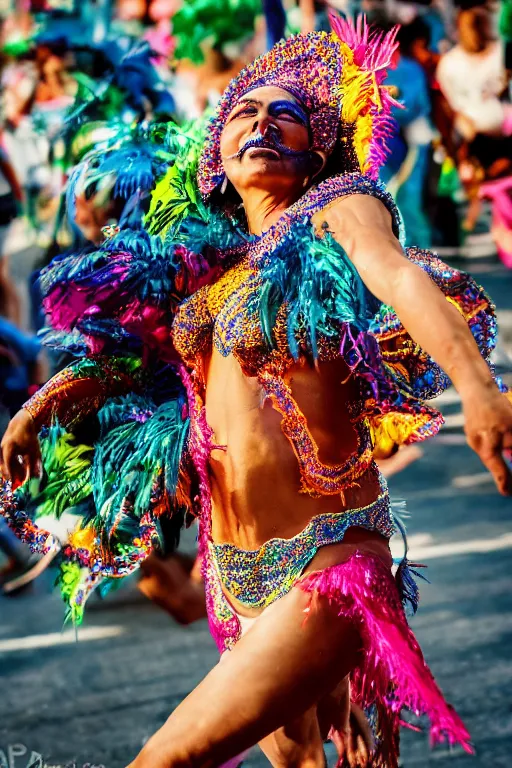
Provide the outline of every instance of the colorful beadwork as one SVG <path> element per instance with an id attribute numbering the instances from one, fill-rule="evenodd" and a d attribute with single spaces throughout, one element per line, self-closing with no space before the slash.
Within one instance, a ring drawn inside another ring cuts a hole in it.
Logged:
<path id="1" fill-rule="evenodd" d="M 379 532 L 388 539 L 394 531 L 390 508 L 389 496 L 386 489 L 373 503 L 361 508 L 337 513 L 328 513 L 315 516 L 301 532 L 291 539 L 273 538 L 266 542 L 260 549 L 252 551 L 240 549 L 233 545 L 224 543 L 213 545 L 213 555 L 219 578 L 227 592 L 247 607 L 264 608 L 289 591 L 315 555 L 320 547 L 341 542 L 348 528 L 356 526 Z"/>
<path id="2" fill-rule="evenodd" d="M 107 398 L 137 389 L 140 385 L 142 373 L 140 360 L 133 358 L 95 357 L 79 359 L 65 368 L 47 382 L 23 407 L 31 416 L 38 428 L 50 424 L 56 416 L 62 424 L 69 426 L 81 422 L 89 413 L 97 413 Z"/>
<path id="3" fill-rule="evenodd" d="M 358 170 L 376 176 L 386 154 L 384 138 L 388 132 L 391 108 L 396 103 L 382 85 L 396 45 L 394 30 L 386 34 L 371 32 L 365 20 L 361 18 L 356 26 L 333 15 L 331 21 L 333 28 L 331 33 L 319 32 L 297 35 L 279 43 L 244 69 L 230 84 L 221 98 L 214 117 L 210 124 L 198 171 L 198 184 L 203 197 L 207 198 L 222 181 L 224 176 L 220 151 L 220 137 L 229 115 L 239 99 L 246 93 L 259 87 L 273 85 L 288 91 L 303 103 L 309 114 L 313 148 L 331 152 L 339 139 L 342 153 L 346 156 L 355 152 L 351 170 Z M 352 129 L 347 134 L 340 122 L 340 118 Z"/>
<path id="4" fill-rule="evenodd" d="M 293 360 L 289 348 L 289 333 L 286 326 L 286 306 L 278 311 L 274 334 L 278 348 L 273 352 L 269 349 L 260 320 L 260 306 L 262 287 L 262 270 L 276 258 L 276 249 L 292 230 L 294 221 L 309 219 L 331 201 L 351 193 L 371 194 L 380 198 L 389 208 L 398 232 L 400 227 L 400 218 L 392 199 L 379 184 L 358 174 L 335 177 L 310 190 L 290 208 L 267 233 L 238 249 L 230 252 L 230 257 L 237 255 L 239 260 L 213 283 L 202 288 L 178 307 L 173 326 L 173 339 L 175 347 L 183 359 L 192 367 L 212 341 L 223 357 L 233 353 L 246 375 L 257 376 L 265 395 L 282 416 L 281 424 L 283 432 L 291 444 L 297 457 L 301 473 L 301 490 L 312 495 L 340 494 L 366 472 L 372 461 L 372 443 L 368 422 L 358 414 L 353 421 L 358 441 L 358 450 L 340 465 L 328 466 L 319 460 L 317 447 L 308 429 L 306 420 L 283 377 Z M 330 337 L 321 337 L 319 341 L 319 360 L 333 359 L 339 355 L 343 324 L 339 324 L 338 332 Z M 306 339 L 298 339 L 301 349 L 306 352 L 308 345 Z"/>
<path id="5" fill-rule="evenodd" d="M 324 32 L 296 36 L 279 43 L 244 69 L 230 84 L 221 98 L 214 118 L 210 124 L 198 171 L 198 182 L 201 193 L 205 198 L 222 182 L 223 172 L 220 154 L 220 135 L 230 113 L 240 98 L 249 91 L 265 85 L 274 85 L 289 91 L 304 103 L 310 117 L 310 127 L 313 141 L 312 148 L 333 149 L 336 139 L 341 107 L 337 91 L 341 79 L 342 65 L 339 42 L 335 37 Z"/>
<path id="6" fill-rule="evenodd" d="M 251 238 L 226 216 L 202 204 L 191 182 L 195 166 L 185 151 L 186 174 L 172 179 L 184 206 L 163 239 L 127 230 L 112 236 L 96 252 L 57 260 L 42 274 L 41 287 L 52 326 L 44 337 L 47 344 L 87 356 L 55 378 L 26 405 L 38 427 L 55 419 L 72 428 L 90 414 L 97 413 L 101 430 L 87 474 L 79 474 L 67 490 L 94 486 L 93 498 L 83 499 L 95 529 L 79 528 L 65 553 L 73 572 L 66 574 L 68 603 L 82 606 L 89 590 L 104 576 L 119 576 L 146 556 L 157 535 L 156 518 L 177 508 L 201 509 L 201 546 L 212 630 L 222 648 L 238 634 L 212 569 L 211 502 L 208 467 L 214 438 L 206 421 L 203 355 L 214 345 L 221 355 L 233 355 L 247 376 L 256 376 L 264 394 L 281 416 L 281 424 L 299 463 L 302 493 L 343 497 L 344 490 L 354 485 L 372 465 L 372 445 L 411 443 L 436 433 L 443 419 L 422 401 L 445 388 L 449 381 L 431 359 L 410 339 L 391 308 L 382 306 L 366 289 L 350 260 L 326 228 L 314 233 L 311 217 L 344 195 L 365 194 L 378 198 L 390 212 L 395 236 L 402 237 L 400 216 L 390 196 L 371 177 L 381 161 L 386 123 L 392 101 L 382 84 L 395 37 L 371 35 L 364 21 L 355 26 L 337 19 L 334 33 L 299 36 L 279 45 L 248 68 L 229 86 L 208 134 L 197 180 L 206 199 L 221 177 L 219 138 L 229 111 L 240 94 L 260 85 L 280 85 L 301 99 L 309 113 L 314 148 L 338 149 L 348 172 L 311 187 L 262 237 Z M 313 364 L 342 359 L 352 380 L 348 416 L 357 440 L 357 450 L 336 466 L 321 463 L 315 442 L 286 378 L 292 364 Z M 486 358 L 494 343 L 496 330 L 492 305 L 471 279 L 445 266 L 431 254 L 414 249 L 406 254 L 434 280 L 465 318 Z M 37 546 L 45 544 L 22 511 L 9 501 L 6 517 Z M 168 209 L 159 212 L 156 233 L 168 219 Z M 187 394 L 191 430 L 188 425 L 183 386 Z M 149 383 L 144 371 L 146 363 L 154 375 Z M 178 375 L 176 352 L 185 364 Z M 131 466 L 125 477 L 118 468 Z M 189 458 L 195 467 L 188 475 Z"/>

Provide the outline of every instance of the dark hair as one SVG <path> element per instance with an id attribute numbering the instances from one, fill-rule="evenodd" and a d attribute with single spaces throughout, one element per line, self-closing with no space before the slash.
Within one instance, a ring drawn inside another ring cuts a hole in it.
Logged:
<path id="1" fill-rule="evenodd" d="M 315 178 L 315 182 L 318 183 L 332 176 L 343 174 L 354 173 L 360 172 L 360 166 L 355 149 L 354 142 L 354 126 L 347 123 L 340 122 L 336 143 L 331 153 L 328 157 L 325 166 L 319 175 Z"/>
<path id="2" fill-rule="evenodd" d="M 399 45 L 399 49 L 402 54 L 410 57 L 413 44 L 419 40 L 423 40 L 429 47 L 431 40 L 431 32 L 427 23 L 419 17 L 418 17 L 408 24 L 401 26 L 398 32 L 397 39 Z"/>

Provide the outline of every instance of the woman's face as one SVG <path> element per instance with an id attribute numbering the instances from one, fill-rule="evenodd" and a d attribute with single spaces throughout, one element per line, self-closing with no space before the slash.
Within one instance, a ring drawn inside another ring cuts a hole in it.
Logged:
<path id="1" fill-rule="evenodd" d="M 492 39 L 492 37 L 488 15 L 484 8 L 473 8 L 460 13 L 458 19 L 458 24 L 459 40 L 462 47 L 469 53 L 478 53 L 483 51 Z"/>
<path id="2" fill-rule="evenodd" d="M 220 146 L 223 165 L 226 176 L 240 194 L 252 187 L 274 190 L 304 186 L 306 181 L 314 172 L 314 154 L 310 151 L 311 141 L 308 115 L 304 107 L 293 95 L 278 87 L 266 86 L 252 90 L 240 98 L 231 111 L 221 136 Z"/>

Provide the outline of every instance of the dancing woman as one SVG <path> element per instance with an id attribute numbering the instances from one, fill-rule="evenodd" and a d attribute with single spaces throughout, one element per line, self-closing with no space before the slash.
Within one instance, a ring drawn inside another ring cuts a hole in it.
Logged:
<path id="1" fill-rule="evenodd" d="M 89 507 L 80 528 L 71 535 L 62 577 L 64 593 L 76 615 L 100 578 L 124 575 L 145 558 L 157 540 L 162 519 L 198 514 L 210 628 L 223 657 L 142 749 L 129 768 L 221 765 L 258 742 L 273 765 L 324 766 L 323 740 L 329 733 L 346 764 L 397 767 L 399 714 L 404 707 L 430 718 L 432 742 L 446 739 L 471 751 L 467 729 L 443 698 L 406 623 L 402 599 L 416 603 L 416 589 L 406 559 L 394 578 L 388 542 L 395 529 L 387 488 L 373 458 L 436 433 L 442 416 L 423 402 L 453 382 L 463 401 L 468 441 L 492 473 L 502 494 L 510 492 L 510 479 L 501 453 L 512 446 L 512 407 L 495 382 L 486 361 L 497 333 L 492 307 L 482 290 L 470 279 L 420 249 L 401 249 L 399 215 L 390 197 L 376 181 L 391 98 L 382 85 L 394 37 L 370 37 L 367 28 L 333 20 L 334 32 L 301 35 L 281 43 L 246 69 L 228 87 L 211 122 L 196 176 L 203 202 L 188 197 L 189 217 L 168 228 L 163 240 L 115 238 L 86 263 L 51 266 L 44 280 L 54 343 L 58 333 L 85 356 L 47 384 L 14 419 L 3 442 L 4 471 L 15 487 L 39 470 L 38 431 L 44 430 L 42 464 L 57 477 L 50 439 L 72 441 L 51 419 L 72 430 L 96 413 L 100 429 L 94 447 L 76 446 L 86 468 L 72 476 L 74 501 Z M 4 492 L 2 513 L 20 535 L 44 550 L 46 537 L 23 512 L 23 487 Z M 366 744 L 349 736 L 350 699 L 368 712 L 377 734 L 372 757 Z M 169 198 L 156 189 L 152 220 L 165 221 Z M 138 284 L 133 278 L 144 242 L 149 252 Z M 169 364 L 156 373 L 155 358 Z M 176 168 L 168 171 L 175 190 Z"/>

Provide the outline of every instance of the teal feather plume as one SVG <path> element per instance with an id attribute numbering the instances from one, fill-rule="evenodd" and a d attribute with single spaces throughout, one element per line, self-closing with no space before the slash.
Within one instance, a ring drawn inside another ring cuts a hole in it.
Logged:
<path id="1" fill-rule="evenodd" d="M 96 530 L 110 547 L 116 542 L 130 544 L 137 533 L 143 515 L 154 513 L 155 508 L 170 515 L 177 510 L 177 494 L 180 464 L 188 435 L 189 419 L 183 416 L 183 400 L 179 398 L 157 406 L 150 398 L 133 395 L 110 400 L 98 414 L 101 432 L 100 439 L 96 445 L 92 475 L 96 514 L 93 524 Z"/>
<path id="2" fill-rule="evenodd" d="M 304 350 L 316 359 L 318 355 L 318 335 L 331 336 L 338 335 L 340 324 L 349 324 L 359 331 L 367 330 L 379 304 L 378 300 L 367 290 L 354 266 L 340 245 L 328 233 L 322 238 L 317 238 L 310 224 L 298 224 L 284 237 L 268 259 L 264 259 L 261 269 L 263 284 L 259 308 L 260 320 L 268 344 L 273 347 L 274 341 L 272 331 L 279 306 L 285 302 L 288 312 L 288 344 L 291 353 L 296 360 Z M 306 350 L 300 348 L 300 340 L 305 338 Z"/>

